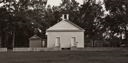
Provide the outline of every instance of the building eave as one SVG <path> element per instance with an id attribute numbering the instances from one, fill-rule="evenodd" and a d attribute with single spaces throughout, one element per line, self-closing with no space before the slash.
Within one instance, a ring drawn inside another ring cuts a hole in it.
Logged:
<path id="1" fill-rule="evenodd" d="M 84 32 L 86 30 L 48 30 L 45 32 Z"/>

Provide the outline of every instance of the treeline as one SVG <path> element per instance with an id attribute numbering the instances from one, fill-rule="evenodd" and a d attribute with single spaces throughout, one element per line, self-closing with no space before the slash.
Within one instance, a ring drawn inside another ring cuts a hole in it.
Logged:
<path id="1" fill-rule="evenodd" d="M 46 29 L 52 26 L 58 22 L 61 21 L 61 18 L 60 18 L 64 12 L 68 13 L 70 17 L 69 16 L 69 20 L 73 22 L 78 25 L 84 29 L 85 29 L 85 40 L 89 40 L 86 42 L 90 42 L 94 43 L 97 40 L 101 40 L 104 42 L 108 41 L 110 46 L 120 46 L 125 45 L 123 46 L 128 46 L 128 1 L 126 0 L 104 0 L 104 2 L 99 1 L 99 2 L 94 1 L 96 0 L 88 0 L 81 5 L 76 1 L 74 0 L 68 1 L 70 0 L 62 0 L 62 4 L 61 2 L 60 6 L 55 6 L 51 7 L 50 5 L 46 6 L 47 2 L 47 0 L 1 0 L 0 3 L 1 4 L 0 11 L 0 28 L 1 42 L 2 47 L 6 47 L 9 45 L 13 45 L 14 47 L 14 42 L 16 47 L 24 46 L 28 47 L 28 45 L 25 45 L 29 43 L 29 39 L 32 35 L 36 34 L 40 36 L 41 38 L 46 39 L 46 37 L 45 33 Z M 21 43 L 24 44 L 22 46 Z"/>

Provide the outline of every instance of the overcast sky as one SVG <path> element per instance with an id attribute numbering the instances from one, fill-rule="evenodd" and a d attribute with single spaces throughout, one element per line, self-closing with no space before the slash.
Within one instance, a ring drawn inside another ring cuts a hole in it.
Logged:
<path id="1" fill-rule="evenodd" d="M 61 1 L 62 0 L 48 0 L 47 5 L 49 5 L 54 6 L 52 5 L 56 6 L 60 5 Z M 81 4 L 83 3 L 83 0 L 75 0 Z"/>

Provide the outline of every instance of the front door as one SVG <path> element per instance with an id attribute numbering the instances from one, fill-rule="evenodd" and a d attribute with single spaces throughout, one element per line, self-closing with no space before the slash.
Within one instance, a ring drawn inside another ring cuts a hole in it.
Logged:
<path id="1" fill-rule="evenodd" d="M 56 37 L 55 47 L 60 47 L 60 37 Z"/>
<path id="2" fill-rule="evenodd" d="M 76 47 L 77 46 L 76 41 L 76 37 L 72 37 L 71 40 L 71 47 Z"/>

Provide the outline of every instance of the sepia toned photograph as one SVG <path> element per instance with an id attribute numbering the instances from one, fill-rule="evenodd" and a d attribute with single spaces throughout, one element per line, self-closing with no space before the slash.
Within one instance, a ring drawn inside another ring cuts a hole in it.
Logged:
<path id="1" fill-rule="evenodd" d="M 0 0 L 0 63 L 128 63 L 128 0 Z"/>

